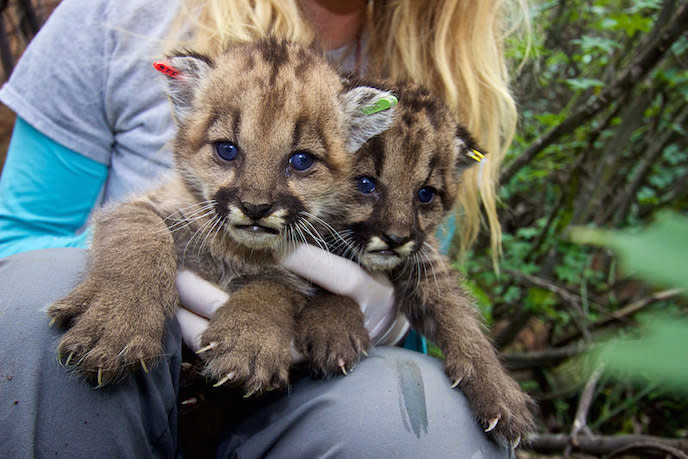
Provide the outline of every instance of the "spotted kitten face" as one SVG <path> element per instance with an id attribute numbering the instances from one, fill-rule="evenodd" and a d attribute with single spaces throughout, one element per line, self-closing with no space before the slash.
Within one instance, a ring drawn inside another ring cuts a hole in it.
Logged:
<path id="1" fill-rule="evenodd" d="M 276 250 L 288 243 L 318 238 L 316 227 L 323 221 L 330 221 L 343 213 L 343 203 L 347 202 L 354 158 L 352 154 L 370 136 L 382 131 L 391 124 L 392 112 L 366 117 L 361 110 L 389 93 L 368 87 L 343 88 L 340 78 L 320 54 L 292 43 L 265 40 L 236 46 L 215 59 L 191 54 L 180 54 L 169 57 L 169 64 L 182 72 L 183 79 L 168 78 L 167 87 L 179 128 L 176 144 L 176 166 L 187 187 L 194 195 L 203 216 L 200 223 L 212 229 L 207 233 L 220 234 L 248 249 Z"/>
<path id="2" fill-rule="evenodd" d="M 412 83 L 389 87 L 399 100 L 396 119 L 389 129 L 367 142 L 358 154 L 354 186 L 357 188 L 356 207 L 347 229 L 343 233 L 358 262 L 374 271 L 388 271 L 412 264 L 419 265 L 435 250 L 434 232 L 442 219 L 455 203 L 463 170 L 477 162 L 469 157 L 477 145 L 463 127 L 458 126 L 448 109 L 425 89 Z"/>

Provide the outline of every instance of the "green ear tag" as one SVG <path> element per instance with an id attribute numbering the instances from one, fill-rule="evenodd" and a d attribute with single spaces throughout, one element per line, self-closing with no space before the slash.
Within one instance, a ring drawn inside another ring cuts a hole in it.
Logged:
<path id="1" fill-rule="evenodd" d="M 366 115 L 370 115 L 376 113 L 386 110 L 397 104 L 398 102 L 397 98 L 393 96 L 383 98 L 379 99 L 375 104 L 362 108 L 361 112 Z"/>

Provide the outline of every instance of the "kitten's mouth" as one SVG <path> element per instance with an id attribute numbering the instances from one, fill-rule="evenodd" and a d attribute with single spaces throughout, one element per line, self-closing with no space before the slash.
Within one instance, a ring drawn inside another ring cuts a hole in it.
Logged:
<path id="1" fill-rule="evenodd" d="M 245 231 L 256 234 L 270 234 L 275 235 L 279 234 L 279 231 L 273 228 L 268 227 L 256 224 L 252 224 L 250 225 L 235 225 L 235 228 L 239 230 Z"/>
<path id="2" fill-rule="evenodd" d="M 375 250 L 369 251 L 369 253 L 375 255 L 383 257 L 401 257 L 396 252 L 390 249 L 382 249 L 380 250 Z"/>
<path id="3" fill-rule="evenodd" d="M 361 264 L 374 271 L 386 271 L 394 268 L 404 261 L 401 256 L 393 250 L 389 249 L 381 249 L 379 250 L 369 250 L 363 253 L 359 260 Z"/>

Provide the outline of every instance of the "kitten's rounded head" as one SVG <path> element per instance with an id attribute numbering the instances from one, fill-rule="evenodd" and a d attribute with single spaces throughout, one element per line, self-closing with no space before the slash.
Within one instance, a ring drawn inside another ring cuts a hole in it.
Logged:
<path id="1" fill-rule="evenodd" d="M 367 114 L 365 108 L 390 95 L 387 91 L 361 86 L 345 88 L 338 74 L 318 51 L 286 41 L 266 39 L 232 46 L 225 53 L 212 58 L 188 52 L 174 54 L 168 57 L 169 64 L 181 74 L 166 78 L 165 83 L 178 127 L 175 149 L 176 168 L 186 186 L 199 202 L 211 202 L 214 212 L 208 217 L 218 221 L 209 225 L 218 237 L 225 235 L 244 247 L 261 250 L 274 250 L 292 243 L 320 240 L 325 223 L 342 214 L 353 191 L 348 188 L 355 158 L 352 153 L 364 142 L 390 125 L 395 111 Z"/>
<path id="2" fill-rule="evenodd" d="M 454 116 L 441 100 L 425 88 L 414 83 L 390 84 L 382 82 L 377 86 L 392 91 L 398 98 L 397 115 L 391 127 L 368 141 L 357 155 L 355 179 L 350 186 L 358 191 L 351 207 L 348 227 L 344 234 L 355 257 L 361 264 L 374 271 L 389 271 L 404 266 L 409 270 L 436 255 L 435 231 L 442 220 L 453 207 L 460 189 L 461 175 L 466 168 L 478 163 L 479 154 L 477 144 L 466 129 L 457 123 Z"/>

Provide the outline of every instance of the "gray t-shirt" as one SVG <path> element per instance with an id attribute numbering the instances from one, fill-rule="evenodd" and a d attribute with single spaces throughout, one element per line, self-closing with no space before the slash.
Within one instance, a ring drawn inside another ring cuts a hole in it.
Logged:
<path id="1" fill-rule="evenodd" d="M 9 80 L 0 91 L 0 100 L 36 129 L 63 146 L 109 166 L 109 173 L 101 198 L 101 203 L 113 200 L 119 201 L 133 192 L 147 191 L 158 183 L 160 177 L 172 167 L 171 149 L 174 129 L 169 103 L 162 90 L 161 78 L 152 65 L 155 59 L 162 57 L 168 31 L 180 7 L 181 0 L 63 0 L 24 53 Z M 353 53 L 347 48 L 328 52 L 329 59 L 345 71 L 351 71 L 355 66 Z"/>
<path id="2" fill-rule="evenodd" d="M 171 145 L 174 129 L 168 102 L 152 63 L 162 55 L 166 33 L 179 8 L 179 0 L 63 0 L 24 53 L 10 79 L 0 91 L 0 100 L 35 128 L 59 144 L 111 167 L 102 195 L 103 201 L 120 200 L 129 193 L 143 191 L 157 183 L 156 179 L 172 166 Z"/>

